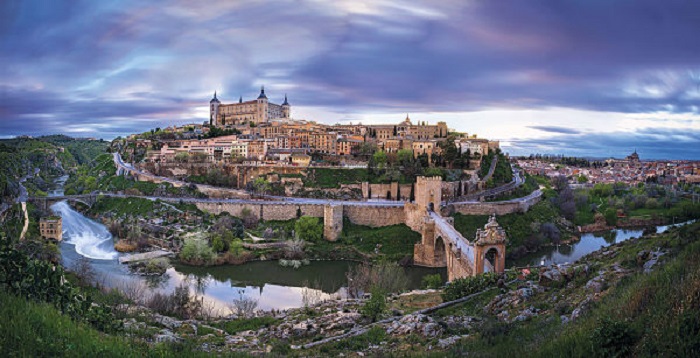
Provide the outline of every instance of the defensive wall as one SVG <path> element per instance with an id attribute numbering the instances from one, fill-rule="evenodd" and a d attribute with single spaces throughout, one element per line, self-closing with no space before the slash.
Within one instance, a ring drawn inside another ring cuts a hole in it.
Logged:
<path id="1" fill-rule="evenodd" d="M 361 205 L 322 204 L 274 203 L 239 203 L 199 201 L 194 203 L 198 209 L 215 214 L 226 212 L 237 217 L 245 216 L 244 212 L 254 217 L 258 220 L 291 220 L 301 216 L 309 216 L 323 218 L 324 228 L 324 237 L 332 241 L 336 240 L 342 231 L 344 217 L 354 224 L 373 227 L 377 227 L 404 224 L 404 206 Z"/>
<path id="2" fill-rule="evenodd" d="M 528 211 L 530 207 L 538 203 L 541 199 L 542 193 L 540 190 L 536 190 L 536 191 L 525 197 L 512 200 L 499 202 L 467 202 L 453 203 L 446 206 L 442 211 L 444 215 L 451 213 L 458 213 L 466 215 L 490 215 L 495 214 L 499 216 L 514 213 L 523 213 Z"/>

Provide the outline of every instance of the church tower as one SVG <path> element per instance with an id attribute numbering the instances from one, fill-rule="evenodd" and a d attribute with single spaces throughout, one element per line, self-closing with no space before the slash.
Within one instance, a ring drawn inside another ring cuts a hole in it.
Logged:
<path id="1" fill-rule="evenodd" d="M 210 126 L 216 126 L 218 125 L 217 120 L 218 122 L 218 112 L 219 106 L 221 103 L 217 98 L 216 90 L 213 97 L 210 101 Z"/>
<path id="2" fill-rule="evenodd" d="M 287 94 L 285 94 L 285 99 L 282 105 L 283 118 L 290 118 L 290 105 L 288 102 L 287 98 Z"/>

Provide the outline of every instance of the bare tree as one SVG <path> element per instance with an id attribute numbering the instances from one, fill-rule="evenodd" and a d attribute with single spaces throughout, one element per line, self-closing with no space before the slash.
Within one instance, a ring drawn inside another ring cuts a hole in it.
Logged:
<path id="1" fill-rule="evenodd" d="M 244 290 L 238 290 L 239 296 L 238 298 L 234 298 L 229 306 L 231 313 L 239 317 L 249 317 L 253 316 L 258 305 L 258 300 L 248 297 L 244 296 Z"/>

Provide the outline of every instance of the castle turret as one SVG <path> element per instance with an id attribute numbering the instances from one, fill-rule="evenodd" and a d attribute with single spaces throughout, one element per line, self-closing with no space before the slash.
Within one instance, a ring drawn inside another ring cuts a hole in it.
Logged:
<path id="1" fill-rule="evenodd" d="M 253 121 L 256 123 L 263 123 L 268 121 L 268 99 L 265 93 L 264 86 L 261 86 L 261 91 L 257 99 L 258 112 L 258 117 Z"/>

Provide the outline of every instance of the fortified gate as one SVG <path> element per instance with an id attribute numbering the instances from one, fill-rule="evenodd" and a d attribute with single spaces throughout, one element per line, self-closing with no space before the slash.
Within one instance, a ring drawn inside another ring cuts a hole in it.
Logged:
<path id="1" fill-rule="evenodd" d="M 503 272 L 505 268 L 505 250 L 506 238 L 505 231 L 498 224 L 494 215 L 490 217 L 488 222 L 483 229 L 478 229 L 473 243 L 466 239 L 453 227 L 453 217 L 444 217 L 434 210 L 440 209 L 441 178 L 437 177 L 428 178 L 420 177 L 416 181 L 415 198 L 415 204 L 407 203 L 405 207 L 406 213 L 406 224 L 414 230 L 421 233 L 422 239 L 414 248 L 414 263 L 419 266 L 434 267 L 447 267 L 449 281 L 486 272 Z"/>

